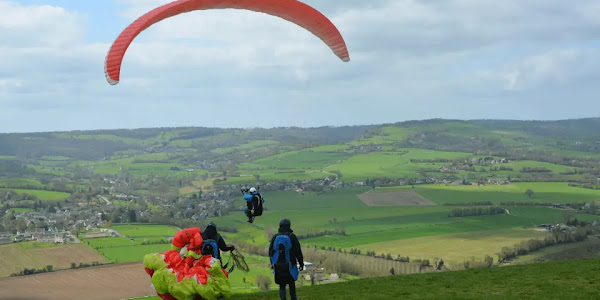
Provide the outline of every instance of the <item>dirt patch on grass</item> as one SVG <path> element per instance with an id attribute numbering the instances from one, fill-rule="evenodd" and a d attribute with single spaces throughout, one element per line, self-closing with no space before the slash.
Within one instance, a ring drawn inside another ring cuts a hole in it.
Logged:
<path id="1" fill-rule="evenodd" d="M 128 264 L 110 265 L 32 275 L 28 276 L 0 279 L 0 289 L 3 299 L 29 299 L 33 300 L 42 299 L 54 300 L 73 299 L 87 299 L 92 300 L 99 299 L 124 299 L 156 295 L 151 286 L 151 279 L 145 271 L 142 263 L 130 263 Z"/>
<path id="2" fill-rule="evenodd" d="M 362 202 L 369 206 L 436 206 L 435 203 L 420 195 L 416 192 L 411 190 L 402 190 L 384 191 L 380 191 L 374 190 L 358 195 Z"/>
<path id="3" fill-rule="evenodd" d="M 0 277 L 6 277 L 13 273 L 17 273 L 25 268 L 30 268 L 42 269 L 48 265 L 52 265 L 55 270 L 70 268 L 72 262 L 77 264 L 82 263 L 90 264 L 94 262 L 105 263 L 106 259 L 90 248 L 81 244 L 51 247 L 45 248 L 23 249 L 17 244 L 6 245 L 0 246 L 0 255 L 3 259 L 0 265 Z M 3 258 L 11 258 L 5 260 Z"/>

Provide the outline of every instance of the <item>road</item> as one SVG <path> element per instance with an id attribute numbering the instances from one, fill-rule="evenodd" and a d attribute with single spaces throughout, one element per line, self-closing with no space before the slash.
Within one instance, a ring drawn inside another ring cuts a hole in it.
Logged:
<path id="1" fill-rule="evenodd" d="M 101 199 L 105 201 L 107 205 L 110 205 L 111 203 L 106 197 L 102 196 L 100 196 Z"/>

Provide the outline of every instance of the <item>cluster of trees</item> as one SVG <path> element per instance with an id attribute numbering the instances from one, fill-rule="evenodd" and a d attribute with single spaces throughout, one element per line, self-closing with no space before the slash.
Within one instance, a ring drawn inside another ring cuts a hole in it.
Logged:
<path id="1" fill-rule="evenodd" d="M 600 181 L 596 180 L 598 182 L 592 183 L 577 184 L 575 183 L 569 183 L 569 186 L 578 187 L 589 189 L 597 190 L 600 189 Z"/>
<path id="2" fill-rule="evenodd" d="M 512 247 L 503 247 L 501 251 L 498 254 L 500 262 L 515 258 L 515 257 L 533 252 L 549 246 L 560 244 L 571 243 L 585 240 L 591 232 L 583 227 L 579 227 L 573 231 L 567 230 L 568 231 L 554 230 L 551 235 L 543 239 L 531 239 L 520 243 Z"/>
<path id="3" fill-rule="evenodd" d="M 96 261 L 95 261 L 90 264 L 86 263 L 81 263 L 77 264 L 73 262 L 71 262 L 70 267 L 72 269 L 85 268 L 87 267 L 98 266 L 102 264 Z"/>
<path id="4" fill-rule="evenodd" d="M 239 240 L 232 240 L 231 244 L 235 245 L 236 249 L 244 253 L 262 256 L 268 256 L 268 248 L 252 244 L 245 241 Z"/>
<path id="5" fill-rule="evenodd" d="M 156 240 L 150 241 L 146 240 L 142 241 L 141 245 L 149 245 L 166 244 L 171 244 L 171 242 L 169 240 L 165 239 L 159 239 L 161 240 Z"/>
<path id="6" fill-rule="evenodd" d="M 502 207 L 489 207 L 487 208 L 472 208 L 458 209 L 454 209 L 450 212 L 449 217 L 464 217 L 472 216 L 493 215 L 506 214 L 506 209 Z"/>
<path id="7" fill-rule="evenodd" d="M 394 257 L 391 253 L 385 254 L 384 253 L 377 255 L 375 251 L 371 251 L 367 250 L 364 256 L 396 261 L 399 262 L 410 262 L 410 258 L 408 256 L 404 257 L 400 255 Z M 335 247 L 330 247 L 320 246 L 320 250 L 324 251 L 335 252 L 353 255 L 362 255 L 362 250 L 353 248 L 349 250 L 338 248 L 337 252 Z M 317 249 L 316 244 L 312 249 Z"/>
<path id="8" fill-rule="evenodd" d="M 35 169 L 30 168 L 16 160 L 8 160 L 0 159 L 0 172 L 3 176 L 12 177 L 23 177 L 23 176 L 35 174 Z"/>
<path id="9" fill-rule="evenodd" d="M 308 232 L 303 234 L 299 234 L 297 235 L 298 239 L 305 239 L 324 236 L 329 235 L 338 235 L 345 236 L 346 234 L 345 228 L 341 227 L 339 227 L 332 230 L 326 230 L 320 231 Z"/>
<path id="10" fill-rule="evenodd" d="M 520 172 L 525 173 L 546 173 L 551 172 L 551 170 L 544 167 L 525 167 L 521 168 Z"/>
<path id="11" fill-rule="evenodd" d="M 475 259 L 475 257 L 471 257 L 471 259 L 463 262 L 462 266 L 465 270 L 477 268 L 488 268 L 492 266 L 494 261 L 494 258 L 488 255 L 486 255 L 482 262 Z"/>
<path id="12" fill-rule="evenodd" d="M 448 159 L 410 159 L 410 162 L 413 163 L 449 163 L 453 162 L 452 160 Z"/>
<path id="13" fill-rule="evenodd" d="M 266 275 L 261 275 L 263 274 L 259 275 L 255 279 L 257 287 L 262 291 L 265 292 L 269 291 L 272 281 L 270 277 Z"/>
<path id="14" fill-rule="evenodd" d="M 384 258 L 366 256 L 364 255 L 352 255 L 339 250 L 335 251 L 321 251 L 314 247 L 303 248 L 304 259 L 315 263 L 323 267 L 329 272 L 334 272 L 340 274 L 347 274 L 364 277 L 381 276 L 386 276 L 390 274 L 390 269 L 394 268 L 397 274 L 406 274 L 419 273 L 422 269 L 421 263 L 414 263 L 404 262 L 394 259 L 389 260 Z"/>
<path id="15" fill-rule="evenodd" d="M 519 202 L 511 201 L 509 202 L 501 202 L 500 204 L 504 206 L 553 206 L 554 204 L 555 203 L 543 202 Z M 586 203 L 582 203 L 572 202 L 570 203 L 563 203 L 561 204 L 575 209 L 576 209 L 580 208 L 586 205 Z"/>
<path id="16" fill-rule="evenodd" d="M 48 265 L 42 269 L 36 269 L 34 268 L 30 269 L 26 268 L 22 270 L 17 273 L 14 273 L 10 274 L 10 277 L 13 277 L 31 275 L 41 273 L 52 272 L 53 268 L 53 265 Z"/>
<path id="17" fill-rule="evenodd" d="M 498 167 L 490 167 L 490 171 L 513 171 L 515 170 L 511 167 L 504 166 L 500 166 Z"/>
<path id="18" fill-rule="evenodd" d="M 581 211 L 585 213 L 594 215 L 598 213 L 599 210 L 598 205 L 593 202 L 588 203 L 582 202 L 570 202 L 568 203 L 561 203 L 561 205 L 577 210 Z M 500 205 L 507 206 L 553 206 L 555 203 L 543 202 L 516 202 L 513 201 L 509 202 L 501 202 Z"/>

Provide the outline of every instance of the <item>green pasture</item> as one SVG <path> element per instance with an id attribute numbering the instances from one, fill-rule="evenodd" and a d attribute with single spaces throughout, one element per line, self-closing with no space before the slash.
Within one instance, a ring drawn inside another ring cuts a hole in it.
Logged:
<path id="1" fill-rule="evenodd" d="M 381 134 L 366 138 L 361 139 L 351 143 L 355 145 L 380 144 L 384 144 L 397 143 L 405 139 L 410 134 L 414 132 L 414 130 L 409 128 L 393 127 L 382 127 L 381 130 Z"/>
<path id="2" fill-rule="evenodd" d="M 143 261 L 144 255 L 152 253 L 161 253 L 170 250 L 171 244 L 159 244 L 157 245 L 137 245 L 131 246 L 111 247 L 101 248 L 97 251 L 102 255 L 111 261 L 116 263 L 137 262 Z"/>
<path id="3" fill-rule="evenodd" d="M 174 227 L 166 225 L 158 225 L 136 224 L 115 224 L 110 227 L 110 229 L 115 229 L 120 233 L 126 236 L 131 238 L 144 237 L 152 237 L 161 236 L 168 237 L 172 237 L 179 231 Z"/>
<path id="4" fill-rule="evenodd" d="M 317 170 L 309 170 L 309 171 L 297 169 L 285 169 L 267 168 L 269 169 L 251 170 L 239 170 L 241 177 L 228 177 L 226 183 L 228 184 L 253 183 L 257 181 L 255 175 L 260 175 L 259 180 L 263 182 L 271 181 L 292 180 L 319 179 L 323 179 L 334 174 L 328 172 L 324 172 Z"/>
<path id="5" fill-rule="evenodd" d="M 434 185 L 416 186 L 415 191 L 434 202 L 440 205 L 446 203 L 487 201 L 498 204 L 502 202 L 531 202 L 558 203 L 581 202 L 587 202 L 600 200 L 600 190 L 594 190 L 568 186 L 568 183 L 514 183 L 516 184 L 504 185 L 469 186 L 461 185 L 457 186 L 449 185 Z M 532 197 L 528 197 L 525 193 L 529 189 L 535 192 Z M 403 187 L 400 189 L 405 189 L 408 187 Z"/>
<path id="6" fill-rule="evenodd" d="M 337 163 L 337 162 L 348 158 L 353 154 L 341 152 L 325 152 L 305 150 L 301 151 L 293 151 L 257 160 L 252 163 L 246 163 L 241 165 L 241 169 L 251 171 L 251 170 L 270 169 L 279 169 L 284 170 L 288 169 L 305 170 L 316 170 L 324 168 Z"/>
<path id="7" fill-rule="evenodd" d="M 407 176 L 412 177 L 416 176 L 420 169 L 440 169 L 445 164 L 419 163 L 412 163 L 411 159 L 425 160 L 446 159 L 456 159 L 469 156 L 472 154 L 463 153 L 434 151 L 430 150 L 414 149 L 402 149 L 407 152 L 385 153 L 379 153 L 359 154 L 352 157 L 335 166 L 328 167 L 326 170 L 336 170 L 342 173 L 342 181 L 346 182 L 363 181 L 369 178 L 382 177 L 399 178 Z"/>
<path id="8" fill-rule="evenodd" d="M 163 252 L 170 250 L 171 244 L 142 245 L 143 240 L 153 241 L 170 238 L 172 238 L 178 230 L 175 227 L 164 225 L 130 224 L 117 224 L 110 227 L 110 229 L 114 229 L 127 237 L 86 238 L 82 238 L 83 242 L 104 256 L 111 261 L 120 263 L 129 262 L 142 261 L 145 254 L 152 253 Z M 131 237 L 135 241 L 130 241 Z"/>
<path id="9" fill-rule="evenodd" d="M 291 210 L 306 209 L 329 208 L 337 208 L 360 207 L 365 206 L 356 195 L 369 191 L 369 188 L 359 187 L 361 188 L 354 188 L 335 190 L 322 195 L 312 192 L 299 193 L 293 192 L 272 192 L 265 195 L 265 206 L 271 210 Z"/>
<path id="10" fill-rule="evenodd" d="M 64 156 L 42 156 L 41 160 L 52 161 L 67 161 L 72 159 L 72 158 Z"/>
<path id="11" fill-rule="evenodd" d="M 245 144 L 240 145 L 235 147 L 231 147 L 219 148 L 211 150 L 211 152 L 219 154 L 224 154 L 232 152 L 252 152 L 258 149 L 273 146 L 279 145 L 279 142 L 271 140 L 260 140 L 256 141 L 251 141 Z"/>
<path id="12" fill-rule="evenodd" d="M 556 173 L 573 171 L 573 170 L 578 168 L 550 163 L 534 161 L 513 161 L 513 162 L 502 164 L 499 166 L 512 167 L 515 172 L 519 172 L 522 169 L 527 167 L 532 168 L 544 168 Z"/>
<path id="13" fill-rule="evenodd" d="M 337 190 L 321 194 L 309 193 L 303 195 L 293 192 L 280 192 L 266 193 L 265 213 L 251 225 L 245 223 L 245 217 L 241 211 L 232 213 L 228 216 L 214 219 L 217 225 L 237 227 L 240 232 L 234 234 L 226 233 L 232 238 L 249 241 L 258 244 L 262 243 L 266 227 L 272 227 L 276 229 L 281 218 L 289 218 L 296 233 L 303 234 L 343 228 L 347 236 L 325 236 L 303 240 L 307 243 L 328 246 L 349 247 L 386 241 L 401 240 L 429 236 L 491 230 L 531 227 L 543 223 L 562 223 L 564 211 L 545 207 L 531 206 L 506 206 L 511 215 L 448 218 L 449 211 L 457 207 L 440 205 L 435 207 L 368 207 L 361 202 L 356 195 L 367 191 L 368 187 L 343 190 Z M 562 191 L 571 201 L 594 200 L 599 191 L 570 187 L 561 183 L 521 183 L 504 186 L 491 185 L 482 187 L 468 186 L 450 186 L 440 185 L 420 186 L 414 190 L 437 203 L 490 201 L 496 203 L 514 201 L 518 202 L 531 201 L 556 202 L 560 197 L 555 195 L 555 191 Z M 595 216 L 578 214 L 574 211 L 573 215 L 579 219 L 592 221 Z M 529 187 L 540 192 L 530 199 L 524 193 Z M 379 190 L 408 189 L 404 188 L 387 188 Z M 246 203 L 240 198 L 239 207 Z"/>
<path id="14" fill-rule="evenodd" d="M 15 192 L 19 194 L 24 194 L 26 193 L 30 195 L 36 195 L 39 200 L 48 201 L 57 201 L 62 200 L 70 196 L 70 194 L 69 193 L 50 191 L 42 190 L 20 189 L 8 189 Z"/>
<path id="15" fill-rule="evenodd" d="M 44 185 L 40 181 L 36 179 L 26 178 L 4 178 L 0 179 L 0 186 L 11 187 L 18 187 L 27 186 L 34 187 L 43 188 Z"/>
<path id="16" fill-rule="evenodd" d="M 100 248 L 123 247 L 127 247 L 141 245 L 145 241 L 150 241 L 166 240 L 169 238 L 165 237 L 156 236 L 154 237 L 145 237 L 133 238 L 133 242 L 129 237 L 117 237 L 111 238 L 113 237 L 99 238 L 83 238 L 86 244 L 87 244 L 93 248 Z M 171 238 L 174 236 L 168 236 Z"/>
<path id="17" fill-rule="evenodd" d="M 11 208 L 10 210 L 16 213 L 22 213 L 35 211 L 31 208 Z"/>
<path id="18" fill-rule="evenodd" d="M 479 216 L 456 218 L 448 218 L 444 212 L 438 213 L 415 215 L 404 218 L 400 217 L 391 217 L 381 220 L 366 221 L 370 225 L 362 228 L 374 228 L 370 231 L 348 225 L 348 221 L 335 224 L 346 228 L 347 236 L 326 236 L 308 239 L 304 240 L 304 244 L 342 247 L 349 248 L 386 241 L 392 241 L 409 239 L 421 237 L 470 232 L 516 228 L 529 228 L 544 223 L 564 223 L 564 211 L 545 207 L 509 206 L 510 215 Z M 596 216 L 573 213 L 573 217 L 586 221 L 594 221 Z M 380 231 L 376 228 L 385 228 Z M 328 227 L 336 227 L 331 225 Z"/>
<path id="19" fill-rule="evenodd" d="M 53 175 L 62 176 L 66 175 L 68 173 L 62 168 L 54 166 L 36 165 L 35 165 L 30 164 L 26 167 L 34 169 L 37 173 Z"/>
<path id="20" fill-rule="evenodd" d="M 325 145 L 306 149 L 313 152 L 349 152 L 346 150 L 348 147 L 348 145 L 333 144 L 331 145 Z"/>

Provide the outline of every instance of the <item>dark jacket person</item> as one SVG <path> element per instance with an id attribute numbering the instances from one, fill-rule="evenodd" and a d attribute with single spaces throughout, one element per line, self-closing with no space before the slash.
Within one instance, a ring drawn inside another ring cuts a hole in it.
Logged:
<path id="1" fill-rule="evenodd" d="M 220 258 L 221 256 L 220 251 L 224 251 L 226 252 L 235 250 L 235 246 L 228 246 L 225 242 L 221 235 L 217 232 L 217 228 L 214 222 L 209 222 L 205 230 L 201 233 L 203 240 L 208 241 L 206 240 L 211 240 L 215 241 L 217 245 L 217 249 L 218 257 Z"/>
<path id="2" fill-rule="evenodd" d="M 295 282 L 298 278 L 298 273 L 304 269 L 304 260 L 300 244 L 298 239 L 291 228 L 291 222 L 287 219 L 282 219 L 279 224 L 279 228 L 278 232 L 272 239 L 269 248 L 269 254 L 274 271 L 275 279 L 275 283 L 280 286 L 280 299 L 286 300 L 286 286 L 289 284 L 291 300 L 297 300 Z M 298 271 L 297 265 L 300 266 Z"/>

